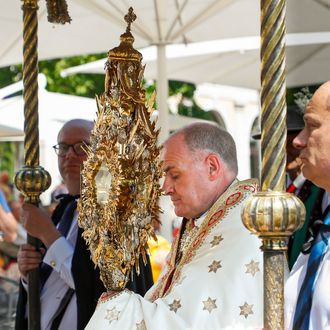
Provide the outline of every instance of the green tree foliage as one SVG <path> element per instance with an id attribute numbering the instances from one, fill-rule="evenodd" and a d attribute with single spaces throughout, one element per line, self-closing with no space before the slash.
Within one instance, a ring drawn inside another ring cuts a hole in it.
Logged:
<path id="1" fill-rule="evenodd" d="M 91 62 L 106 57 L 106 53 L 92 55 L 78 56 L 67 58 L 42 61 L 39 62 L 39 72 L 44 73 L 47 78 L 47 85 L 46 89 L 49 91 L 94 98 L 96 94 L 99 95 L 104 92 L 104 75 L 96 74 L 77 74 L 66 77 L 61 77 L 61 71 L 67 68 Z M 196 88 L 195 84 L 178 81 L 169 81 L 169 96 L 180 94 L 180 99 L 178 113 L 185 116 L 209 119 L 213 117 L 197 105 L 193 98 Z M 14 65 L 0 70 L 0 88 L 14 82 L 16 82 L 22 79 L 22 65 Z M 155 81 L 151 84 L 145 84 L 146 92 L 148 98 L 156 88 Z"/>
<path id="2" fill-rule="evenodd" d="M 67 58 L 39 61 L 39 72 L 44 74 L 47 78 L 47 84 L 46 88 L 48 91 L 87 97 L 93 98 L 97 95 L 103 94 L 104 88 L 104 75 L 96 74 L 77 74 L 66 77 L 61 77 L 61 71 L 67 68 L 98 60 L 106 57 L 105 53 L 92 55 L 76 56 Z M 197 105 L 193 98 L 196 87 L 194 84 L 177 81 L 169 81 L 169 96 L 180 94 L 180 99 L 178 109 L 178 113 L 186 116 L 207 119 L 213 119 L 211 112 L 206 112 Z M 14 65 L 0 69 L 0 88 L 22 80 L 22 65 Z M 12 172 L 14 167 L 14 160 L 15 148 L 13 143 L 0 143 L 0 154 L 1 168 Z M 148 98 L 156 88 L 155 82 L 149 84 L 145 84 L 146 92 Z"/>
<path id="3" fill-rule="evenodd" d="M 41 61 L 39 65 L 39 71 L 45 74 L 47 78 L 47 91 L 62 93 L 94 98 L 96 94 L 101 94 L 104 90 L 104 75 L 98 74 L 77 74 L 66 77 L 62 77 L 60 73 L 63 70 L 70 67 L 80 65 L 89 62 L 104 58 L 107 54 L 99 54 L 95 55 L 89 55 L 66 58 L 55 60 Z"/>
<path id="4" fill-rule="evenodd" d="M 209 120 L 214 120 L 214 116 L 209 111 L 205 111 L 197 105 L 194 99 L 194 95 L 196 88 L 196 84 L 180 81 L 169 80 L 169 96 L 180 95 L 180 100 L 178 106 L 178 114 L 185 116 L 204 119 Z M 145 86 L 147 98 L 150 97 L 156 88 L 156 82 L 150 83 L 148 80 L 148 83 L 145 83 Z M 155 106 L 157 109 L 157 104 Z"/>
<path id="5" fill-rule="evenodd" d="M 313 94 L 320 85 L 313 85 L 309 86 L 305 86 L 289 88 L 287 89 L 286 98 L 287 105 L 295 105 L 296 94 L 300 92 L 301 92 L 304 87 L 308 87 L 309 92 L 312 94 Z"/>
<path id="6" fill-rule="evenodd" d="M 54 92 L 76 95 L 94 98 L 96 94 L 101 94 L 104 89 L 104 75 L 93 75 L 85 74 L 75 75 L 64 78 L 60 74 L 63 69 L 88 62 L 97 60 L 106 56 L 106 54 L 96 54 L 98 55 L 77 56 L 68 58 L 43 61 L 39 62 L 39 72 L 45 74 L 47 78 L 47 90 Z M 0 170 L 6 170 L 13 174 L 14 170 L 16 149 L 14 143 L 8 142 L 0 142 Z M 0 69 L 0 88 L 1 88 L 16 82 L 22 80 L 22 65 L 13 65 L 11 66 Z"/>
<path id="7" fill-rule="evenodd" d="M 104 76 L 99 74 L 81 74 L 64 77 L 61 76 L 61 71 L 66 68 L 82 64 L 103 58 L 107 55 L 105 53 L 92 55 L 78 56 L 67 58 L 42 61 L 39 62 L 39 72 L 45 74 L 47 78 L 47 90 L 49 91 L 67 94 L 89 97 L 93 98 L 97 94 L 101 94 L 104 89 Z M 22 65 L 14 65 L 0 69 L 0 88 L 18 81 L 22 79 Z"/>
<path id="8" fill-rule="evenodd" d="M 181 96 L 180 101 L 178 107 L 178 113 L 181 115 L 191 117 L 204 119 L 209 120 L 215 120 L 211 112 L 204 111 L 202 108 L 197 105 L 194 99 L 194 95 L 196 88 L 195 84 L 178 81 L 169 81 L 169 94 L 170 96 L 179 94 Z"/>
<path id="9" fill-rule="evenodd" d="M 13 83 L 18 81 L 22 79 L 22 72 L 21 65 L 12 65 L 12 66 L 1 68 L 0 69 L 0 88 L 2 88 Z"/>
<path id="10" fill-rule="evenodd" d="M 15 144 L 10 142 L 4 142 L 0 143 L 0 172 L 5 170 L 9 172 L 10 176 L 13 177 L 14 173 L 15 158 L 16 150 Z"/>

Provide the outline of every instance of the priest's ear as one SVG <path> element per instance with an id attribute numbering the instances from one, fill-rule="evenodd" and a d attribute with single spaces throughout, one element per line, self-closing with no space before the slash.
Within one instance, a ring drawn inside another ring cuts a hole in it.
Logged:
<path id="1" fill-rule="evenodd" d="M 219 155 L 218 155 L 214 153 L 210 153 L 207 157 L 206 160 L 208 168 L 209 174 L 208 172 L 209 178 L 212 182 L 213 181 L 217 179 L 222 173 L 224 169 L 223 163 Z"/>

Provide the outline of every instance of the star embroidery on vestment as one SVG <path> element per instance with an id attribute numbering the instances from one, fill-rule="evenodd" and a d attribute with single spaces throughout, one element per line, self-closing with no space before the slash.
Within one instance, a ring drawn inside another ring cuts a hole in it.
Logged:
<path id="1" fill-rule="evenodd" d="M 254 275 L 261 270 L 259 268 L 258 265 L 259 267 L 259 262 L 255 262 L 254 260 L 250 260 L 252 261 L 248 264 L 245 264 L 246 268 L 246 273 L 250 273 L 252 276 L 256 276 Z"/>
<path id="2" fill-rule="evenodd" d="M 213 247 L 217 245 L 223 240 L 222 235 L 218 235 L 220 236 L 214 236 L 213 240 L 210 242 L 212 247 Z"/>
<path id="3" fill-rule="evenodd" d="M 147 328 L 144 320 L 143 319 L 140 323 L 136 323 L 136 330 L 147 330 Z"/>
<path id="4" fill-rule="evenodd" d="M 175 300 L 170 304 L 169 303 L 170 311 L 174 311 L 176 313 L 178 309 L 182 307 L 180 301 L 180 299 L 178 300 L 173 299 Z"/>
<path id="5" fill-rule="evenodd" d="M 253 309 L 253 305 L 254 304 L 250 305 L 246 302 L 243 304 L 245 305 L 239 306 L 241 310 L 240 315 L 244 315 L 244 316 L 247 320 L 248 315 L 253 314 L 252 307 Z"/>
<path id="6" fill-rule="evenodd" d="M 120 311 L 116 310 L 116 307 L 113 307 L 113 308 L 109 310 L 108 308 L 107 313 L 107 314 L 105 318 L 105 319 L 109 320 L 110 325 L 112 321 L 117 320 L 119 319 Z"/>
<path id="7" fill-rule="evenodd" d="M 220 260 L 218 261 L 214 260 L 208 267 L 209 267 L 209 272 L 213 272 L 216 273 L 218 269 L 222 267 L 221 265 L 221 261 Z"/>
<path id="8" fill-rule="evenodd" d="M 211 299 L 209 296 L 208 298 L 205 302 L 204 300 L 203 303 L 204 305 L 203 310 L 207 310 L 210 314 L 212 310 L 217 308 L 216 301 L 216 299 Z"/>

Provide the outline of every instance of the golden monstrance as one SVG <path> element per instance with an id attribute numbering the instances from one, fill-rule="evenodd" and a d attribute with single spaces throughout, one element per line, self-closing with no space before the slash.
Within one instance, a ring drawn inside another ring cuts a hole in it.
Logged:
<path id="1" fill-rule="evenodd" d="M 83 166 L 82 177 L 81 197 L 78 204 L 79 216 L 79 224 L 84 230 L 83 235 L 90 249 L 93 262 L 99 267 L 101 279 L 108 290 L 119 290 L 125 287 L 134 266 L 139 274 L 138 262 L 141 255 L 146 263 L 147 244 L 148 238 L 154 235 L 153 222 L 158 220 L 159 209 L 158 202 L 160 194 L 159 180 L 161 176 L 160 163 L 160 149 L 157 145 L 157 139 L 159 132 L 150 118 L 154 109 L 155 93 L 146 101 L 145 91 L 142 87 L 144 68 L 141 63 L 143 55 L 133 48 L 134 38 L 130 31 L 131 23 L 137 18 L 131 7 L 125 18 L 127 25 L 126 32 L 120 36 L 121 44 L 109 51 L 106 65 L 105 92 L 97 100 L 97 118 L 91 136 L 91 144 L 85 147 L 88 157 Z"/>

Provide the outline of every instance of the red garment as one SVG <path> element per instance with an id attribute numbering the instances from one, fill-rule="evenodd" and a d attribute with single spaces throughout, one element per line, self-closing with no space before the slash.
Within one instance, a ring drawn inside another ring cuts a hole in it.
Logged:
<path id="1" fill-rule="evenodd" d="M 286 192 L 291 193 L 295 193 L 295 192 L 297 189 L 297 187 L 292 183 L 287 187 Z"/>

